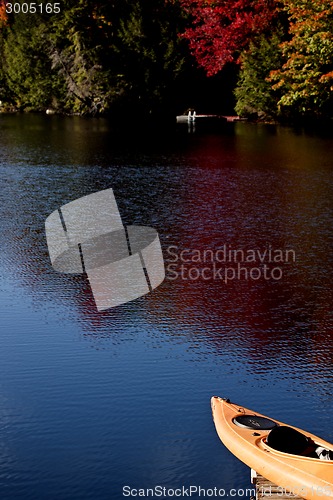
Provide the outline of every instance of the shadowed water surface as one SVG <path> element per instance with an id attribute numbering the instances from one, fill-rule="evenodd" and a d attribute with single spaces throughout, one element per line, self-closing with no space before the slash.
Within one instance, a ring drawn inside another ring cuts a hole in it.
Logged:
<path id="1" fill-rule="evenodd" d="M 227 489 L 249 487 L 249 471 L 220 444 L 211 419 L 210 396 L 217 394 L 333 440 L 331 413 L 333 409 L 332 270 L 333 139 L 278 127 L 232 124 L 217 133 L 189 133 L 181 128 L 168 133 L 156 130 L 154 134 L 116 132 L 105 120 L 33 116 L 0 116 L 1 242 L 0 272 L 1 326 L 0 373 L 0 499 L 121 499 L 123 485 L 139 488 L 196 486 Z M 44 222 L 47 216 L 62 205 L 87 194 L 112 186 L 124 224 L 148 225 L 159 231 L 166 266 L 166 281 L 153 293 L 103 313 L 97 313 L 86 276 L 55 273 L 50 264 L 45 237 Z M 237 269 L 238 262 L 215 258 L 217 250 L 292 251 L 292 259 L 266 263 L 279 279 L 248 276 L 252 268 L 262 269 L 263 262 L 240 262 L 245 270 L 228 281 L 212 267 Z"/>

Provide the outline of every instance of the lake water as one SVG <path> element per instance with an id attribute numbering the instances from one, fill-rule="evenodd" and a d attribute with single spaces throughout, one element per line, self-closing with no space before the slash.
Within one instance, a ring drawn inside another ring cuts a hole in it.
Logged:
<path id="1" fill-rule="evenodd" d="M 333 140 L 329 133 L 315 134 L 281 127 L 235 123 L 214 132 L 187 132 L 187 128 L 141 132 L 139 123 L 128 131 L 114 130 L 105 119 L 28 116 L 0 116 L 1 259 L 0 412 L 0 500 L 30 499 L 85 500 L 123 499 L 123 486 L 137 489 L 161 487 L 244 488 L 250 487 L 250 471 L 219 442 L 211 417 L 210 396 L 220 395 L 333 441 L 333 329 L 332 284 L 333 210 Z M 152 294 L 98 314 L 85 276 L 56 273 L 50 265 L 43 224 L 49 214 L 64 204 L 88 194 L 112 187 L 124 224 L 148 225 L 158 230 L 165 259 L 166 279 Z M 239 250 L 237 263 L 229 252 Z M 245 256 L 251 254 L 255 260 L 244 262 Z M 235 498 L 250 498 L 240 493 Z"/>

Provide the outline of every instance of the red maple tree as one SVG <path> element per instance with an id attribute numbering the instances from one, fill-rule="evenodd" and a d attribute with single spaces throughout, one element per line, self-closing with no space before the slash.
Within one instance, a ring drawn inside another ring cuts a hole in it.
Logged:
<path id="1" fill-rule="evenodd" d="M 276 14 L 276 0 L 180 0 L 183 7 L 192 17 L 192 26 L 186 30 L 183 36 L 188 39 L 190 48 L 197 61 L 206 71 L 210 77 L 220 71 L 226 63 L 236 61 L 237 63 L 241 51 L 245 49 L 253 38 L 268 29 L 273 18 Z"/>

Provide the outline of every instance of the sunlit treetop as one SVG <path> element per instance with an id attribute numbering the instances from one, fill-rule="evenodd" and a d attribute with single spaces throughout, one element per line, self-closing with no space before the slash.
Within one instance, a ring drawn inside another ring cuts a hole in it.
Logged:
<path id="1" fill-rule="evenodd" d="M 188 39 L 190 48 L 197 61 L 206 71 L 209 76 L 216 74 L 229 62 L 238 62 L 241 51 L 247 48 L 253 38 L 269 29 L 272 18 L 276 15 L 277 9 L 275 0 L 180 0 L 183 7 L 193 19 L 192 26 L 185 31 L 184 37 Z"/>
<path id="2" fill-rule="evenodd" d="M 282 0 L 283 5 L 289 17 L 289 27 L 290 39 L 280 45 L 285 61 L 282 67 L 270 72 L 270 82 L 274 83 L 273 88 L 283 93 L 279 105 L 287 107 L 293 107 L 304 113 L 310 112 L 319 114 L 322 108 L 333 109 L 333 0 Z"/>

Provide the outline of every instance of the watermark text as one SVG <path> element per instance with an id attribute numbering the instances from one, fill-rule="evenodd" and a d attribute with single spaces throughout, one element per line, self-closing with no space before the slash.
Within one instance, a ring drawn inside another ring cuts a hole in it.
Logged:
<path id="1" fill-rule="evenodd" d="M 181 248 L 175 245 L 171 245 L 167 248 L 166 255 L 166 278 L 172 281 L 179 279 L 187 281 L 195 281 L 200 280 L 204 281 L 219 280 L 226 284 L 235 280 L 256 281 L 260 280 L 271 281 L 278 281 L 282 279 L 285 266 L 296 262 L 296 252 L 292 249 L 281 249 L 273 248 L 270 244 L 267 248 L 261 249 L 236 249 L 226 244 L 216 249 L 207 249 L 201 250 L 193 248 Z"/>

